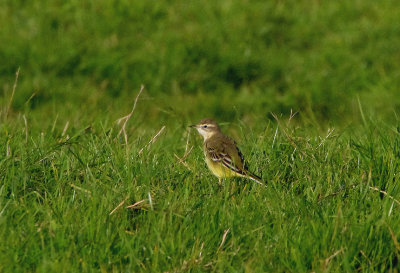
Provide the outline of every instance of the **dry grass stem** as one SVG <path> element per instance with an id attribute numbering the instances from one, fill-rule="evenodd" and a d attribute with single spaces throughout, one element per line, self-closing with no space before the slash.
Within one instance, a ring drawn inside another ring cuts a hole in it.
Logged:
<path id="1" fill-rule="evenodd" d="M 344 251 L 344 249 L 342 248 L 340 249 L 330 256 L 324 260 L 324 267 L 326 268 L 329 264 L 332 259 Z"/>
<path id="2" fill-rule="evenodd" d="M 9 103 L 7 107 L 6 114 L 5 112 L 5 116 L 7 119 L 11 106 L 12 102 L 15 92 L 17 85 L 18 79 L 19 77 L 20 67 L 19 67 L 16 73 L 16 75 L 14 83 L 12 92 Z"/>
<path id="3" fill-rule="evenodd" d="M 11 154 L 11 149 L 9 143 L 9 141 L 7 141 L 6 150 L 6 155 L 8 158 Z"/>
<path id="4" fill-rule="evenodd" d="M 146 147 L 147 147 L 156 141 L 160 134 L 165 130 L 166 126 L 164 125 L 158 132 L 144 147 L 139 150 L 138 154 L 140 155 Z"/>
<path id="5" fill-rule="evenodd" d="M 218 252 L 220 251 L 224 244 L 226 240 L 226 239 L 228 232 L 229 234 L 230 228 L 229 228 L 225 230 L 223 235 L 221 243 L 217 251 Z"/>
<path id="6" fill-rule="evenodd" d="M 290 114 L 287 124 L 288 126 L 290 122 L 298 113 L 298 111 L 294 112 L 293 113 L 293 109 L 290 110 Z"/>
<path id="7" fill-rule="evenodd" d="M 27 104 L 36 96 L 36 92 L 33 92 L 31 96 L 30 95 L 29 99 L 24 103 Z"/>
<path id="8" fill-rule="evenodd" d="M 383 194 L 394 201 L 395 202 L 399 205 L 400 205 L 400 201 L 399 201 L 392 196 L 388 194 L 388 193 L 384 191 L 379 189 L 379 188 L 371 186 L 369 186 L 369 188 L 375 191 L 377 191 Z"/>
<path id="9" fill-rule="evenodd" d="M 298 149 L 297 145 L 294 141 L 292 137 L 293 136 L 290 136 L 288 132 L 283 128 L 279 119 L 275 114 L 271 112 L 271 114 L 274 118 L 277 121 L 278 125 L 285 135 L 287 139 L 288 139 L 290 144 L 294 149 L 299 151 L 303 156 L 306 156 L 306 154 L 302 151 Z"/>
<path id="10" fill-rule="evenodd" d="M 11 201 L 10 199 L 4 206 L 3 208 L 0 212 L 0 216 L 1 216 Z"/>
<path id="11" fill-rule="evenodd" d="M 186 152 L 185 153 L 181 159 L 181 160 L 185 160 L 187 157 L 192 151 L 194 147 L 195 146 L 191 146 L 191 148 Z"/>
<path id="12" fill-rule="evenodd" d="M 199 253 L 199 258 L 201 258 L 203 249 L 204 247 L 204 242 L 202 242 Z"/>
<path id="13" fill-rule="evenodd" d="M 360 250 L 360 252 L 362 255 L 363 256 L 367 259 L 370 265 L 372 264 L 372 262 L 369 257 L 365 254 L 363 250 Z"/>
<path id="14" fill-rule="evenodd" d="M 194 146 L 193 146 L 181 157 L 180 157 L 176 154 L 174 152 L 174 156 L 178 159 L 179 163 L 183 164 L 183 165 L 191 171 L 193 171 L 191 167 L 185 162 L 185 160 L 187 157 L 192 151 Z"/>
<path id="15" fill-rule="evenodd" d="M 187 133 L 187 138 L 185 148 L 185 155 L 187 153 L 189 145 L 189 142 L 190 132 L 186 131 Z"/>
<path id="16" fill-rule="evenodd" d="M 117 136 L 118 137 L 123 133 L 126 146 L 128 142 L 128 139 L 126 131 L 126 125 L 129 120 L 131 117 L 136 107 L 138 99 L 140 95 L 144 89 L 144 85 L 141 85 L 140 91 L 136 97 L 133 107 L 130 113 L 127 115 L 117 120 L 118 125 L 119 124 L 122 122 L 123 122 L 122 126 Z"/>
<path id="17" fill-rule="evenodd" d="M 117 210 L 125 203 L 128 198 L 127 196 L 123 201 L 118 204 L 109 214 L 110 215 L 111 215 Z"/>
<path id="18" fill-rule="evenodd" d="M 189 139 L 190 133 L 188 132 L 187 138 L 186 142 L 184 155 L 181 157 L 174 153 L 174 156 L 178 159 L 179 163 L 183 164 L 185 167 L 191 171 L 193 171 L 189 165 L 185 162 L 185 160 L 187 157 L 192 151 L 194 146 L 191 146 L 189 149 Z"/>
<path id="19" fill-rule="evenodd" d="M 25 115 L 21 116 L 23 117 L 25 126 L 25 143 L 29 142 L 28 141 L 28 127 L 27 120 Z"/>
<path id="20" fill-rule="evenodd" d="M 148 199 L 144 199 L 142 200 L 137 202 L 131 205 L 124 207 L 127 209 L 139 209 L 143 207 L 143 205 L 139 206 L 141 204 L 147 200 Z"/>
<path id="21" fill-rule="evenodd" d="M 390 233 L 395 246 L 398 252 L 400 252 L 400 245 L 398 241 L 397 242 L 397 238 L 393 231 L 390 227 L 389 225 L 388 228 Z"/>
<path id="22" fill-rule="evenodd" d="M 389 217 L 391 215 L 393 208 L 394 205 L 394 201 L 393 201 L 389 210 L 388 215 Z"/>
<path id="23" fill-rule="evenodd" d="M 67 121 L 65 125 L 61 136 L 63 137 L 66 133 L 67 130 L 69 126 L 69 121 Z"/>
<path id="24" fill-rule="evenodd" d="M 272 144 L 272 148 L 273 148 L 275 143 L 278 131 L 279 126 L 277 126 L 275 132 Z"/>
<path id="25" fill-rule="evenodd" d="M 331 135 L 334 131 L 336 129 L 332 128 L 333 129 L 328 128 L 328 132 L 326 136 L 317 147 L 318 148 L 324 144 L 325 142 Z"/>
<path id="26" fill-rule="evenodd" d="M 148 198 L 151 209 L 152 210 L 154 210 L 153 205 L 152 198 L 150 192 L 148 194 Z"/>

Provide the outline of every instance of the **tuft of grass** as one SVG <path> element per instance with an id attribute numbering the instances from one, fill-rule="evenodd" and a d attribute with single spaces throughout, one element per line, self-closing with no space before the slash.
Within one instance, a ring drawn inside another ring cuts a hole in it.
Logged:
<path id="1" fill-rule="evenodd" d="M 61 130 L 30 136 L 26 144 L 24 131 L 15 124 L 8 124 L 8 135 L 1 134 L 1 142 L 7 144 L 8 154 L 2 149 L 0 161 L 0 226 L 2 271 L 158 271 L 162 272 L 185 271 L 351 271 L 356 270 L 387 271 L 397 267 L 398 252 L 399 210 L 398 169 L 400 165 L 398 133 L 370 124 L 359 129 L 356 133 L 345 130 L 329 132 L 320 136 L 301 126 L 279 120 L 281 125 L 275 135 L 275 125 L 271 122 L 252 129 L 240 126 L 248 134 L 236 133 L 247 140 L 239 142 L 252 167 L 268 181 L 267 189 L 244 179 L 226 180 L 221 189 L 204 165 L 198 139 L 192 134 L 187 145 L 196 147 L 181 163 L 171 152 L 181 155 L 185 153 L 185 132 L 178 123 L 169 123 L 164 135 L 143 150 L 152 133 L 137 139 L 129 138 L 128 144 L 118 137 L 118 130 L 100 123 L 95 123 L 89 128 L 70 128 L 71 133 L 63 137 Z"/>

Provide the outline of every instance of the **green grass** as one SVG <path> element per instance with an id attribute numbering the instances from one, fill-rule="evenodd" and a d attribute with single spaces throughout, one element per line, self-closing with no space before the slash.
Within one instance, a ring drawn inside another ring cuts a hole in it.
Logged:
<path id="1" fill-rule="evenodd" d="M 385 272 L 398 270 L 400 254 L 400 193 L 399 189 L 400 147 L 399 129 L 400 11 L 396 1 L 242 1 L 86 1 L 6 1 L 0 1 L 0 163 L 0 272 Z M 221 188 L 207 169 L 203 159 L 200 136 L 186 127 L 204 117 L 213 117 L 222 124 L 223 131 L 236 139 L 252 170 L 268 182 L 265 188 L 244 179 L 226 180 Z M 146 86 L 126 127 L 128 142 L 118 133 L 122 126 L 115 121 L 130 112 L 141 84 Z M 14 95 L 13 86 L 18 67 L 20 71 Z M 182 163 L 177 158 L 193 147 Z M 134 209 L 125 207 L 141 201 Z M 299 113 L 290 119 L 291 109 Z M 164 125 L 162 133 L 150 142 Z"/>

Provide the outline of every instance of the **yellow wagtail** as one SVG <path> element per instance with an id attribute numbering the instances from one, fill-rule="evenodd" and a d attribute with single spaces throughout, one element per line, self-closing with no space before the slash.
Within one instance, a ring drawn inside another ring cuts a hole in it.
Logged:
<path id="1" fill-rule="evenodd" d="M 222 133 L 219 126 L 214 120 L 208 118 L 201 120 L 197 125 L 192 125 L 189 127 L 195 128 L 204 139 L 203 147 L 205 158 L 207 165 L 213 174 L 218 177 L 220 184 L 222 178 L 235 177 L 233 176 L 246 177 L 262 185 L 264 184 L 260 177 L 253 174 L 249 171 L 242 154 L 236 145 L 235 141 Z"/>

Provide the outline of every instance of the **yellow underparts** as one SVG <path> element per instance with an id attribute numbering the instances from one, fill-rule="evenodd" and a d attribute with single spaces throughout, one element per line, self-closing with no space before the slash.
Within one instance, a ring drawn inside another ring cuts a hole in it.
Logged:
<path id="1" fill-rule="evenodd" d="M 243 176 L 233 171 L 226 167 L 220 162 L 215 162 L 210 159 L 207 156 L 205 159 L 207 165 L 212 173 L 219 178 L 226 178 L 238 176 Z"/>

